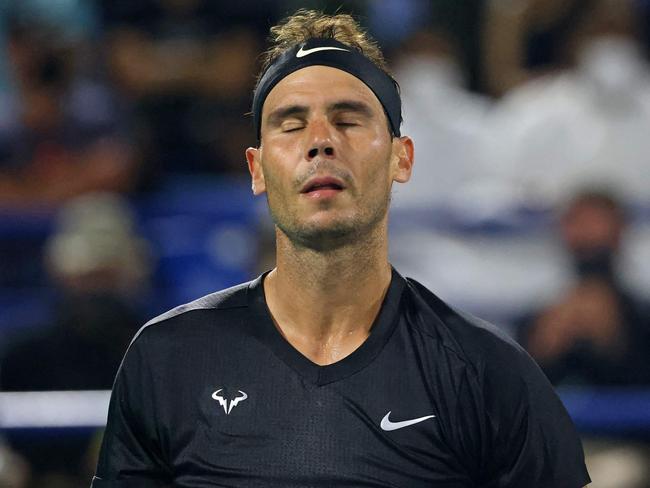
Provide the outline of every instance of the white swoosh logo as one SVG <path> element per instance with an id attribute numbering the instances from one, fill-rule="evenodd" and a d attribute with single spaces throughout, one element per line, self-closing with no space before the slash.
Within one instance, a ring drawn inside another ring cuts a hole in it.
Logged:
<path id="1" fill-rule="evenodd" d="M 330 50 L 350 51 L 347 49 L 330 46 L 324 46 L 320 47 L 317 47 L 305 50 L 302 46 L 299 51 L 296 54 L 296 58 L 300 58 L 319 51 Z"/>
<path id="2" fill-rule="evenodd" d="M 392 413 L 389 411 L 384 417 L 381 421 L 380 426 L 382 430 L 387 431 L 391 431 L 399 429 L 413 425 L 424 421 L 428 419 L 436 417 L 435 415 L 430 415 L 408 420 L 396 422 L 389 421 L 389 415 Z"/>

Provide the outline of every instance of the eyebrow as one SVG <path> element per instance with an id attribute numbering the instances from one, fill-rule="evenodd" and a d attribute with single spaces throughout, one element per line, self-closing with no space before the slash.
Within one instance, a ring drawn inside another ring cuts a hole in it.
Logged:
<path id="1" fill-rule="evenodd" d="M 367 117 L 370 117 L 374 115 L 374 112 L 370 106 L 364 102 L 351 100 L 343 100 L 328 106 L 328 112 L 354 112 Z"/>
<path id="2" fill-rule="evenodd" d="M 270 113 L 267 120 L 270 125 L 279 125 L 282 120 L 293 117 L 306 117 L 310 110 L 308 106 L 295 104 L 279 108 Z M 364 102 L 353 100 L 342 100 L 328 105 L 327 112 L 353 112 L 368 117 L 374 116 L 374 112 L 370 106 Z"/>
<path id="3" fill-rule="evenodd" d="M 281 107 L 273 111 L 268 117 L 268 123 L 272 125 L 278 125 L 281 121 L 291 117 L 304 117 L 309 112 L 309 108 L 307 106 L 299 105 L 289 105 L 291 106 Z"/>

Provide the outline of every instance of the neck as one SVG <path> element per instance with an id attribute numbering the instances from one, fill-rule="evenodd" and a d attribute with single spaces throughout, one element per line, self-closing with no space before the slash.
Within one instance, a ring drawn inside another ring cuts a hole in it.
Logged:
<path id="1" fill-rule="evenodd" d="M 391 280 L 391 270 L 388 258 L 386 223 L 384 222 L 367 237 L 332 250 L 318 251 L 300 246 L 292 242 L 281 231 L 277 230 L 277 267 L 267 275 L 264 285 L 268 305 L 277 327 L 287 340 L 303 354 L 318 364 L 328 364 L 338 361 L 353 351 L 367 338 Z"/>

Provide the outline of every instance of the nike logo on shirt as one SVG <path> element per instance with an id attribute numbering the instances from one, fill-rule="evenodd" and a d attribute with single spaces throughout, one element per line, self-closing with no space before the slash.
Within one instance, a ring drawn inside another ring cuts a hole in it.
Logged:
<path id="1" fill-rule="evenodd" d="M 331 46 L 327 46 L 317 47 L 309 49 L 304 49 L 303 45 L 296 54 L 297 59 L 319 51 L 330 50 L 350 51 L 347 49 Z"/>
<path id="2" fill-rule="evenodd" d="M 391 431 L 399 429 L 413 425 L 424 421 L 428 419 L 436 417 L 435 415 L 430 415 L 408 420 L 401 421 L 395 422 L 390 421 L 389 418 L 391 411 L 390 411 L 382 418 L 380 425 L 381 429 L 385 431 Z"/>

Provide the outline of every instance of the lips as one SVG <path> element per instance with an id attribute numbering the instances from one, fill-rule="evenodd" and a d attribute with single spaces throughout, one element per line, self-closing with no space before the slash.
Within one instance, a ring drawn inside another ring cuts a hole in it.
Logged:
<path id="1" fill-rule="evenodd" d="M 340 191 L 346 189 L 342 181 L 336 178 L 332 177 L 317 177 L 309 180 L 302 188 L 301 193 L 305 194 L 321 190 L 336 190 Z"/>

